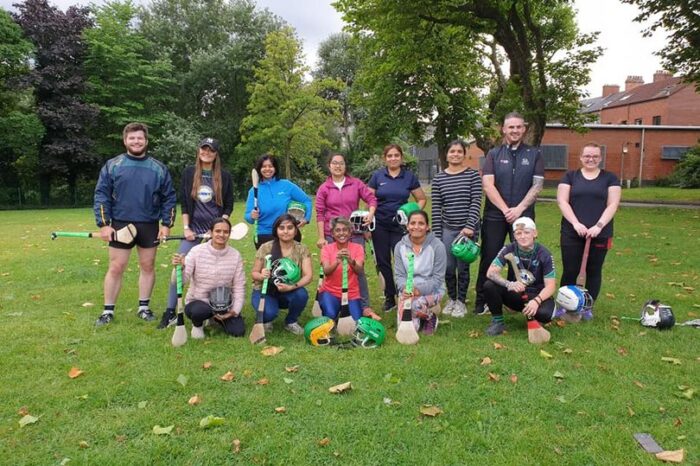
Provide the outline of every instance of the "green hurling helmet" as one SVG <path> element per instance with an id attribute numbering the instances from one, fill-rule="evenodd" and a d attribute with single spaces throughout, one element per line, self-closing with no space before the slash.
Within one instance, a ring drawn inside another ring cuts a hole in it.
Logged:
<path id="1" fill-rule="evenodd" d="M 353 345 L 364 348 L 374 348 L 380 346 L 385 339 L 386 335 L 385 327 L 379 322 L 367 317 L 361 317 L 357 323 L 355 332 L 354 332 L 352 341 Z"/>
<path id="2" fill-rule="evenodd" d="M 294 285 L 301 279 L 301 270 L 297 263 L 296 263 L 290 258 L 283 257 L 274 261 L 271 266 L 271 276 L 275 284 L 279 284 L 282 283 L 288 285 Z"/>
<path id="3" fill-rule="evenodd" d="M 405 226 L 408 224 L 408 218 L 411 213 L 421 210 L 420 206 L 415 202 L 409 202 L 404 204 L 397 210 L 396 219 L 400 225 Z"/>
<path id="4" fill-rule="evenodd" d="M 480 246 L 469 238 L 460 234 L 453 242 L 451 248 L 452 255 L 458 259 L 468 264 L 473 262 L 480 256 Z"/>
<path id="5" fill-rule="evenodd" d="M 370 232 L 374 230 L 376 225 L 376 221 L 373 217 L 371 224 L 367 225 L 364 224 L 364 217 L 368 215 L 370 211 L 364 210 L 356 210 L 351 213 L 349 220 L 352 226 L 353 233 L 359 234 L 360 233 Z"/>
<path id="6" fill-rule="evenodd" d="M 330 333 L 335 324 L 333 320 L 324 316 L 322 317 L 318 317 L 313 319 L 306 324 L 304 328 L 304 332 L 305 340 L 310 344 L 314 346 L 325 346 L 331 344 L 331 337 Z"/>
<path id="7" fill-rule="evenodd" d="M 306 211 L 306 207 L 303 203 L 296 201 L 290 201 L 287 207 L 287 213 L 291 215 L 299 222 L 305 219 Z"/>

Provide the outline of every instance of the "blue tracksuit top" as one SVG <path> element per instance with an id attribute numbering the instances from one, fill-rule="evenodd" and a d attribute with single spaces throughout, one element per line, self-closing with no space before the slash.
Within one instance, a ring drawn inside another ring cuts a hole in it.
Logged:
<path id="1" fill-rule="evenodd" d="M 110 224 L 113 219 L 132 222 L 161 222 L 164 226 L 172 227 L 175 218 L 176 194 L 171 177 L 166 166 L 159 161 L 147 155 L 143 157 L 135 157 L 125 153 L 108 160 L 101 169 L 95 190 L 94 199 L 94 211 L 96 223 L 99 227 Z"/>
<path id="2" fill-rule="evenodd" d="M 292 182 L 286 179 L 272 179 L 259 182 L 258 191 L 258 207 L 260 214 L 258 221 L 258 234 L 263 235 L 271 235 L 274 222 L 281 215 L 287 212 L 287 208 L 290 201 L 295 201 L 303 203 L 306 208 L 305 221 L 310 222 L 312 207 L 312 203 L 310 197 L 300 188 Z M 248 223 L 255 223 L 250 215 L 254 207 L 254 189 L 250 188 L 246 202 L 245 219 Z"/>

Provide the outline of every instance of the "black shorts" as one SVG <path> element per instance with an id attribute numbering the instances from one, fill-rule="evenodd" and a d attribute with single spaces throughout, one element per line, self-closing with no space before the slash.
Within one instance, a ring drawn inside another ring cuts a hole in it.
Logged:
<path id="1" fill-rule="evenodd" d="M 116 241 L 110 241 L 109 246 L 118 249 L 132 249 L 135 245 L 144 248 L 153 248 L 158 246 L 157 241 L 159 230 L 159 222 L 131 222 L 127 221 L 113 220 L 112 222 L 112 226 L 116 231 L 124 227 L 130 223 L 136 227 L 136 236 L 133 243 L 126 244 Z"/>

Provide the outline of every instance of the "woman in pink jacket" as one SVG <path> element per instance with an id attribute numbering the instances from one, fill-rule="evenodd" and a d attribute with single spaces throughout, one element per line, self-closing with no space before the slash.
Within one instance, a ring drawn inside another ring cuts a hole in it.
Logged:
<path id="1" fill-rule="evenodd" d="M 212 319 L 223 327 L 224 331 L 229 335 L 239 337 L 244 335 L 245 327 L 241 311 L 245 298 L 245 276 L 241 254 L 236 250 L 228 245 L 231 228 L 230 222 L 221 216 L 212 221 L 211 240 L 196 246 L 185 256 L 177 254 L 173 257 L 173 264 L 183 264 L 183 281 L 190 283 L 185 300 L 185 313 L 192 321 L 191 335 L 193 339 L 204 339 L 203 324 L 205 320 Z M 219 309 L 215 311 L 210 303 L 210 292 L 220 287 L 228 287 L 232 300 L 227 309 Z"/>
<path id="2" fill-rule="evenodd" d="M 360 199 L 367 204 L 369 213 L 364 217 L 364 225 L 372 224 L 377 205 L 376 197 L 363 181 L 349 175 L 344 155 L 336 153 L 330 156 L 328 164 L 330 175 L 317 191 L 316 200 L 318 239 L 317 245 L 320 249 L 333 240 L 330 229 L 330 220 L 339 216 L 350 218 L 353 211 L 358 210 Z M 358 275 L 362 302 L 363 314 L 372 317 L 376 316 L 370 307 L 369 292 L 365 274 L 363 272 Z M 362 234 L 353 234 L 350 241 L 361 245 L 364 250 L 365 239 Z"/>

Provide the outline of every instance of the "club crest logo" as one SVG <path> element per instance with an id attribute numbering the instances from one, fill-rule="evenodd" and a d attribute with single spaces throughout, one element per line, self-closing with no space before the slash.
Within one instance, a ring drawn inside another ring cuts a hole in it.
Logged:
<path id="1" fill-rule="evenodd" d="M 211 201 L 213 197 L 213 191 L 211 187 L 204 185 L 199 188 L 199 189 L 197 193 L 197 197 L 199 201 L 203 203 L 207 203 Z"/>
<path id="2" fill-rule="evenodd" d="M 525 158 L 523 158 L 521 164 L 522 166 L 526 166 L 530 165 L 529 159 Z"/>

